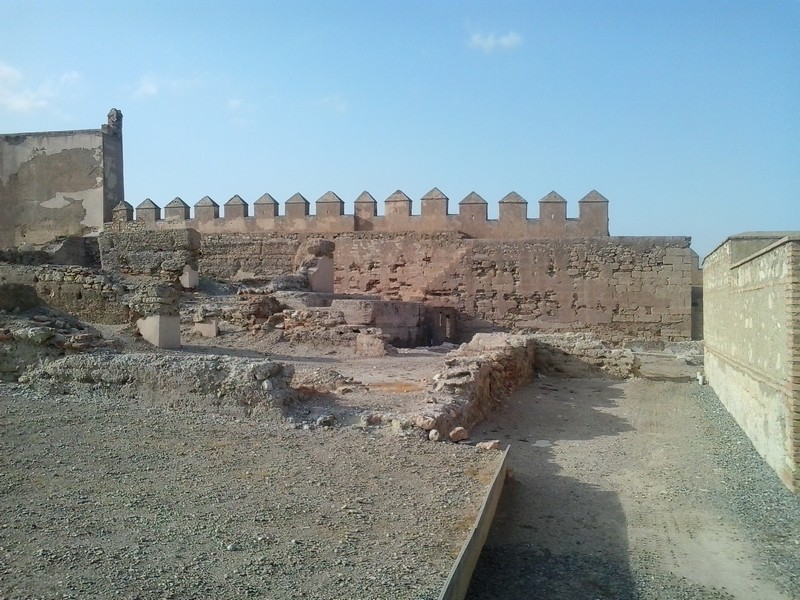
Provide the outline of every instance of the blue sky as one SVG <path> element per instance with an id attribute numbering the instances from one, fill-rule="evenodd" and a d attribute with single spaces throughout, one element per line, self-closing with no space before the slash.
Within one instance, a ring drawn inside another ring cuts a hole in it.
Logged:
<path id="1" fill-rule="evenodd" d="M 495 217 L 497 201 L 512 190 L 529 200 L 529 216 L 536 217 L 539 199 L 554 189 L 568 200 L 568 216 L 577 216 L 577 200 L 594 188 L 610 199 L 611 235 L 689 235 L 702 258 L 729 235 L 747 230 L 800 230 L 800 0 L 483 2 L 417 1 L 152 2 L 0 0 L 0 132 L 98 128 L 112 106 L 124 113 L 126 199 L 135 206 L 147 196 L 162 205 L 178 195 L 191 205 L 207 194 L 221 204 L 236 193 L 251 203 L 266 191 L 282 202 L 297 191 L 312 202 L 331 189 L 349 206 L 361 191 L 368 190 L 380 203 L 398 188 L 416 201 L 435 185 L 450 198 L 450 212 L 473 189 L 487 200 Z"/>

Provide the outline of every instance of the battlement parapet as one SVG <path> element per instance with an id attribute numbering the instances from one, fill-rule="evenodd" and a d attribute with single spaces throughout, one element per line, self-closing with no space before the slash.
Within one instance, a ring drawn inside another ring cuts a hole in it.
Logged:
<path id="1" fill-rule="evenodd" d="M 298 192 L 284 202 L 284 213 L 280 214 L 278 202 L 266 192 L 250 206 L 237 194 L 225 203 L 221 216 L 220 205 L 208 196 L 203 196 L 192 208 L 178 196 L 162 209 L 148 197 L 134 209 L 129 203 L 122 202 L 114 208 L 112 224 L 105 226 L 110 230 L 147 229 L 194 229 L 201 233 L 255 233 L 262 232 L 283 233 L 333 234 L 355 232 L 395 233 L 402 232 L 458 232 L 475 239 L 510 239 L 529 238 L 550 239 L 608 237 L 608 200 L 596 191 L 591 191 L 579 201 L 579 218 L 567 218 L 567 201 L 554 191 L 539 200 L 539 217 L 528 218 L 528 201 L 514 191 L 499 200 L 498 219 L 488 219 L 488 202 L 474 191 L 458 202 L 458 212 L 451 214 L 449 208 L 450 200 L 438 188 L 434 188 L 420 199 L 420 214 L 412 214 L 412 198 L 399 190 L 384 200 L 384 215 L 378 215 L 378 203 L 372 195 L 365 191 L 355 199 L 353 214 L 345 214 L 345 202 L 331 190 L 314 202 L 315 214 L 310 214 L 311 203 Z"/>

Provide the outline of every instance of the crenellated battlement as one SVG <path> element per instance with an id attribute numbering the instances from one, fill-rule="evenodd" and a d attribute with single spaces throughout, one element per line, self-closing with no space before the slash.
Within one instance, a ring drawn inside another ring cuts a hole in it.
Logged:
<path id="1" fill-rule="evenodd" d="M 567 201 L 554 191 L 539 200 L 539 218 L 528 218 L 528 201 L 514 191 L 499 200 L 499 215 L 497 219 L 488 219 L 488 203 L 474 191 L 458 202 L 458 213 L 450 213 L 450 201 L 438 188 L 434 188 L 420 199 L 420 214 L 412 214 L 412 199 L 399 190 L 384 200 L 384 215 L 378 215 L 378 201 L 366 191 L 355 199 L 353 214 L 345 214 L 345 202 L 333 192 L 327 192 L 314 202 L 315 214 L 310 214 L 311 203 L 298 192 L 286 200 L 281 215 L 279 203 L 267 192 L 250 205 L 237 194 L 221 206 L 208 196 L 201 198 L 192 208 L 180 198 L 175 198 L 162 209 L 148 198 L 135 208 L 123 201 L 114 208 L 112 224 L 107 228 L 120 230 L 129 228 L 158 229 L 192 228 L 202 233 L 251 233 L 260 232 L 329 234 L 366 231 L 380 233 L 419 232 L 459 232 L 476 239 L 551 239 L 608 237 L 608 200 L 596 191 L 591 191 L 579 201 L 579 218 L 567 218 Z"/>

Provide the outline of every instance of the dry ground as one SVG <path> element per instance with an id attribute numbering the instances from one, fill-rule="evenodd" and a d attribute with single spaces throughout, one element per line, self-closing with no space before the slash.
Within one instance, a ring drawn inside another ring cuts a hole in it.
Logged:
<path id="1" fill-rule="evenodd" d="M 1 386 L 0 598 L 242 598 L 435 598 L 485 490 L 495 459 L 472 448 L 399 436 L 388 427 L 360 430 L 348 416 L 369 408 L 386 413 L 414 410 L 423 399 L 423 383 L 442 366 L 442 350 L 421 349 L 364 361 L 342 351 L 272 347 L 244 334 L 213 340 L 189 339 L 185 352 L 269 356 L 311 371 L 333 369 L 367 386 L 335 403 L 330 398 L 309 402 L 293 411 L 296 426 L 200 413 L 182 414 L 101 393 L 90 397 L 35 398 L 17 386 Z M 715 598 L 782 600 L 800 597 L 800 500 L 784 489 L 729 418 L 708 386 L 699 386 L 692 377 L 697 369 L 671 356 L 646 356 L 642 378 L 632 380 L 540 378 L 508 399 L 505 409 L 473 432 L 473 440 L 499 438 L 512 446 L 512 471 L 468 598 L 634 599 Z M 327 411 L 338 415 L 335 429 L 306 430 L 301 427 Z"/>
<path id="2" fill-rule="evenodd" d="M 510 397 L 505 410 L 477 433 L 498 436 L 512 446 L 510 467 L 512 471 L 468 598 L 476 599 L 673 599 L 734 598 L 738 600 L 787 600 L 800 597 L 800 498 L 789 493 L 760 459 L 708 386 L 700 387 L 692 377 L 697 369 L 669 357 L 644 356 L 643 378 L 620 382 L 597 379 L 541 379 Z"/>
<path id="3" fill-rule="evenodd" d="M 0 384 L 0 598 L 199 598 L 415 599 L 436 597 L 472 524 L 501 455 L 470 446 L 426 442 L 418 430 L 348 426 L 314 427 L 314 421 L 238 418 L 229 411 L 170 409 L 167 402 L 136 400 L 99 386 L 80 392 L 42 396 L 23 385 Z M 299 404 L 291 413 L 303 416 L 336 408 L 329 402 Z M 426 365 L 412 356 L 423 371 Z"/>

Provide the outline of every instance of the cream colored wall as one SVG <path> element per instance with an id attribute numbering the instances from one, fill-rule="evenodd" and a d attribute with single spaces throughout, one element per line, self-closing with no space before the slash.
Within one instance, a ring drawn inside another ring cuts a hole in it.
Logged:
<path id="1" fill-rule="evenodd" d="M 731 238 L 709 255 L 703 263 L 705 366 L 707 378 L 720 399 L 752 441 L 757 450 L 790 488 L 796 488 L 800 479 L 798 460 L 800 450 L 800 312 L 800 236 L 788 236 L 774 240 L 771 245 L 760 244 L 760 248 L 748 256 L 746 252 L 759 247 L 750 237 Z"/>
<path id="2" fill-rule="evenodd" d="M 97 232 L 102 228 L 104 220 L 103 191 L 103 138 L 100 130 L 9 135 L 0 136 L 0 210 L 4 217 L 0 226 L 0 247 L 20 247 L 43 244 L 53 240 L 57 236 L 82 235 Z"/>

